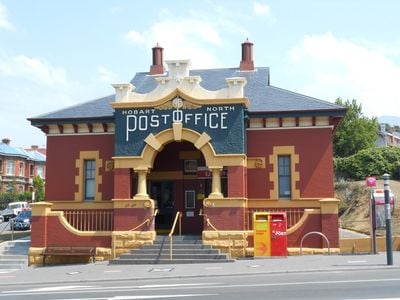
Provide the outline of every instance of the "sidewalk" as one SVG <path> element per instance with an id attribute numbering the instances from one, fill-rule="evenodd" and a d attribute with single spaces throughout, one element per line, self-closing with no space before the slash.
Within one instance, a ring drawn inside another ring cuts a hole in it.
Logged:
<path id="1" fill-rule="evenodd" d="M 149 280 L 173 278 L 192 277 L 248 275 L 255 274 L 309 272 L 384 269 L 391 268 L 400 268 L 400 252 L 393 252 L 394 266 L 387 266 L 386 252 L 375 255 L 324 255 L 292 256 L 285 258 L 248 259 L 238 260 L 232 263 L 195 264 L 147 265 L 108 265 L 108 262 L 98 262 L 91 264 L 69 265 L 41 267 L 31 267 L 6 274 L 0 274 L 0 286 L 21 283 L 27 284 L 43 282 L 52 283 L 79 282 L 123 280 Z"/>

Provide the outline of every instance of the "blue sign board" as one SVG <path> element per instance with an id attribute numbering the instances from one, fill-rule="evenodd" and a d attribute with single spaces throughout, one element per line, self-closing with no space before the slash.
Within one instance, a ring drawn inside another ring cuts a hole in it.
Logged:
<path id="1" fill-rule="evenodd" d="M 183 124 L 183 128 L 191 129 L 201 134 L 205 131 L 211 138 L 211 143 L 214 149 L 217 154 L 239 154 L 245 152 L 245 136 L 244 109 L 242 105 L 235 104 L 233 105 L 214 105 L 202 106 L 198 108 L 186 109 L 168 109 L 146 108 L 119 108 L 115 109 L 115 156 L 139 156 L 145 145 L 144 139 L 151 133 L 154 135 L 166 129 L 171 128 L 174 122 L 179 122 Z"/>

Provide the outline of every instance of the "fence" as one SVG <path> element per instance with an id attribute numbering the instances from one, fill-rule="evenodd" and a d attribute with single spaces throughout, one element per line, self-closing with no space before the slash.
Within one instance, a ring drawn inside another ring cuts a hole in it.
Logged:
<path id="1" fill-rule="evenodd" d="M 254 212 L 286 212 L 287 220 L 287 227 L 288 229 L 298 223 L 299 221 L 302 217 L 304 213 L 304 208 L 249 208 L 248 211 L 248 218 L 249 230 L 252 230 L 252 216 Z"/>
<path id="2" fill-rule="evenodd" d="M 76 229 L 80 231 L 113 231 L 114 218 L 114 214 L 113 210 L 63 210 L 64 216 L 70 225 Z"/>

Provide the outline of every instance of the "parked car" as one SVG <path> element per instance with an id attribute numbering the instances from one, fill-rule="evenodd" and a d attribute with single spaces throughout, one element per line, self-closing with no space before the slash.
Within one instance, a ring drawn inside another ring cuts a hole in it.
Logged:
<path id="1" fill-rule="evenodd" d="M 4 209 L 2 214 L 4 218 L 4 221 L 8 221 L 8 220 L 17 216 L 21 211 L 29 209 L 29 206 L 27 202 L 10 202 L 5 210 Z"/>
<path id="2" fill-rule="evenodd" d="M 17 217 L 14 218 L 10 224 L 11 228 L 14 230 L 27 230 L 31 229 L 31 225 L 32 217 L 31 210 L 24 210 L 19 213 Z"/>
<path id="3" fill-rule="evenodd" d="M 2 214 L 0 214 L 0 224 L 4 222 L 4 218 Z"/>

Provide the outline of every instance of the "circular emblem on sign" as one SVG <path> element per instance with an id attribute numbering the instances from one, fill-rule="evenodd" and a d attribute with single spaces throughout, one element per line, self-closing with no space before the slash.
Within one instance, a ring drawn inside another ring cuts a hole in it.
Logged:
<path id="1" fill-rule="evenodd" d="M 176 97 L 172 102 L 172 106 L 177 109 L 179 109 L 183 107 L 183 101 L 180 97 Z"/>

